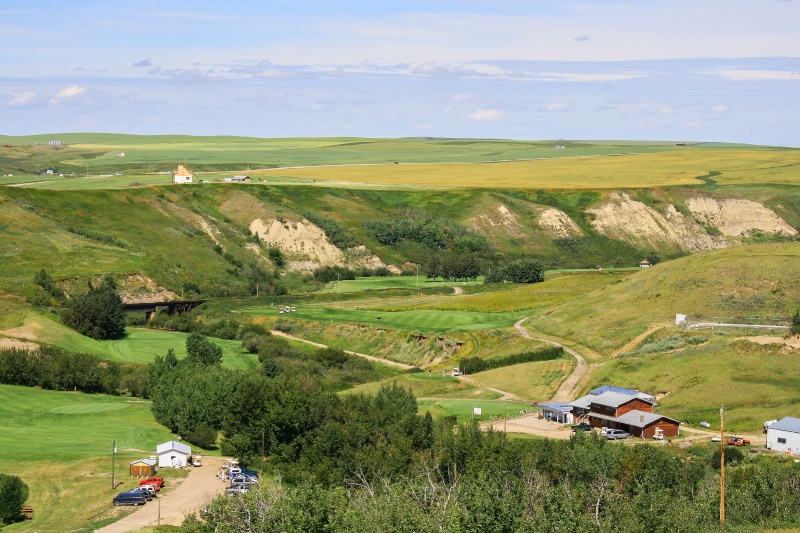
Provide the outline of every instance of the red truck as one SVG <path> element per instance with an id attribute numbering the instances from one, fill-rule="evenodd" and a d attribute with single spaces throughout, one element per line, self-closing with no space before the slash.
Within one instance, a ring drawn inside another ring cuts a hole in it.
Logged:
<path id="1" fill-rule="evenodd" d="M 741 446 L 750 445 L 750 440 L 746 439 L 740 437 L 732 436 L 726 441 L 726 444 L 730 445 Z"/>

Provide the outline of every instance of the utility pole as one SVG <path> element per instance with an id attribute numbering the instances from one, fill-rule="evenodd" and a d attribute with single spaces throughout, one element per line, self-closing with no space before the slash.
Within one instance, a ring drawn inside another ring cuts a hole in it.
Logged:
<path id="1" fill-rule="evenodd" d="M 508 433 L 507 432 L 506 430 L 507 424 L 507 400 L 505 400 L 504 403 L 504 434 Z"/>
<path id="2" fill-rule="evenodd" d="M 115 440 L 112 440 L 112 490 L 116 487 L 115 476 L 115 456 L 117 449 L 116 445 Z"/>
<path id="3" fill-rule="evenodd" d="M 725 515 L 725 452 L 724 445 L 725 447 L 724 434 L 724 404 L 722 404 L 720 411 L 720 462 L 721 485 L 720 500 L 720 528 L 724 527 Z"/>

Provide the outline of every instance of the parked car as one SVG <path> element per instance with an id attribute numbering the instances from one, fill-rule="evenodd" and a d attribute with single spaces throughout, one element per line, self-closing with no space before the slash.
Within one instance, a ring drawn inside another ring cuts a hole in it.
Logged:
<path id="1" fill-rule="evenodd" d="M 238 493 L 245 493 L 249 490 L 250 486 L 249 485 L 233 484 L 226 488 L 226 493 L 230 495 Z"/>
<path id="2" fill-rule="evenodd" d="M 156 485 L 160 488 L 163 487 L 164 483 L 163 478 L 160 476 L 151 476 L 151 477 L 144 479 L 140 480 L 140 485 L 148 484 L 152 484 Z"/>
<path id="3" fill-rule="evenodd" d="M 726 442 L 727 445 L 731 445 L 740 446 L 750 445 L 750 441 L 747 439 L 742 438 L 734 436 L 731 436 Z"/>
<path id="4" fill-rule="evenodd" d="M 256 480 L 259 476 L 258 472 L 252 470 L 247 468 L 241 468 L 241 474 L 246 476 L 256 478 Z"/>
<path id="5" fill-rule="evenodd" d="M 161 489 L 160 485 L 155 481 L 145 479 L 140 481 L 139 486 L 150 486 L 154 488 L 156 492 L 160 491 Z"/>
<path id="6" fill-rule="evenodd" d="M 255 477 L 239 475 L 231 479 L 231 485 L 258 485 L 258 481 Z"/>
<path id="7" fill-rule="evenodd" d="M 114 506 L 129 505 L 135 506 L 144 505 L 147 501 L 145 494 L 141 492 L 126 491 L 118 494 L 118 495 L 112 499 Z"/>
<path id="8" fill-rule="evenodd" d="M 139 492 L 145 495 L 145 497 L 149 502 L 156 496 L 155 492 L 148 489 L 149 486 L 145 485 L 146 486 L 140 486 L 133 489 L 129 492 Z"/>
<path id="9" fill-rule="evenodd" d="M 572 432 L 587 431 L 591 431 L 594 429 L 592 425 L 588 423 L 583 422 L 572 426 Z"/>
<path id="10" fill-rule="evenodd" d="M 721 436 L 715 436 L 710 440 L 713 442 L 721 442 L 722 439 Z"/>
<path id="11" fill-rule="evenodd" d="M 629 433 L 622 430 L 616 429 L 607 429 L 605 437 L 609 440 L 626 439 L 630 437 Z"/>

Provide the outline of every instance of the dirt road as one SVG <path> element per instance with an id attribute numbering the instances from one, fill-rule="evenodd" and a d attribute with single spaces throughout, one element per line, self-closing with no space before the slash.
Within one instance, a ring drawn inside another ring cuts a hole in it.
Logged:
<path id="1" fill-rule="evenodd" d="M 413 368 L 412 365 L 402 363 L 365 354 L 344 350 L 346 353 L 357 356 L 376 362 L 405 369 Z M 301 338 L 275 330 L 271 334 L 311 345 L 321 348 L 327 348 L 328 346 Z"/>
<path id="2" fill-rule="evenodd" d="M 203 466 L 191 469 L 187 478 L 183 480 L 174 482 L 174 486 L 165 494 L 149 502 L 124 518 L 97 531 L 97 533 L 123 533 L 157 525 L 159 521 L 159 507 L 160 509 L 160 525 L 180 525 L 186 516 L 194 513 L 200 509 L 204 504 L 225 491 L 226 484 L 215 477 L 226 459 L 218 457 L 203 456 Z"/>
<path id="3" fill-rule="evenodd" d="M 514 326 L 522 337 L 547 343 L 556 346 L 560 346 L 577 360 L 577 364 L 575 369 L 571 375 L 564 381 L 551 399 L 551 401 L 566 401 L 570 399 L 572 391 L 580 380 L 588 370 L 588 366 L 584 358 L 574 350 L 554 341 L 548 339 L 532 337 L 521 324 L 528 319 L 527 317 L 516 322 Z"/>

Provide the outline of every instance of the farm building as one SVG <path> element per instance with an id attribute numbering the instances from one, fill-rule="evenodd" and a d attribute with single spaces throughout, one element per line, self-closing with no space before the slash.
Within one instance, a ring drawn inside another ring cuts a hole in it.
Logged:
<path id="1" fill-rule="evenodd" d="M 568 424 L 573 422 L 572 408 L 568 402 L 546 402 L 537 404 L 541 411 L 541 417 L 547 420 L 551 420 L 556 422 Z"/>
<path id="2" fill-rule="evenodd" d="M 637 391 L 607 385 L 593 390 L 587 395 L 570 402 L 574 419 L 578 422 L 586 422 L 597 428 L 604 427 L 623 430 L 636 437 L 652 438 L 658 429 L 664 437 L 673 437 L 678 435 L 680 422 L 671 418 L 654 413 L 655 397 Z"/>
<path id="3" fill-rule="evenodd" d="M 646 258 L 639 263 L 640 268 L 648 268 L 652 265 L 651 264 Z"/>
<path id="4" fill-rule="evenodd" d="M 232 176 L 229 181 L 236 182 L 252 182 L 252 178 L 250 176 L 246 175 L 235 175 L 237 176 Z"/>
<path id="5" fill-rule="evenodd" d="M 789 417 L 785 417 L 780 420 L 770 425 L 767 430 L 766 448 L 773 450 L 793 454 L 800 454 L 800 418 Z"/>
<path id="6" fill-rule="evenodd" d="M 47 141 L 46 145 L 47 144 L 49 146 L 61 146 L 61 144 L 62 144 L 60 140 L 50 140 L 52 141 Z"/>
<path id="7" fill-rule="evenodd" d="M 187 169 L 183 165 L 179 165 L 177 170 L 173 172 L 173 183 L 193 183 L 194 173 Z"/>
<path id="8" fill-rule="evenodd" d="M 188 445 L 174 441 L 170 441 L 157 446 L 158 464 L 159 467 L 164 467 L 181 468 L 187 466 L 188 462 L 188 458 L 191 454 L 191 449 Z"/>
<path id="9" fill-rule="evenodd" d="M 131 477 L 148 477 L 153 475 L 156 473 L 157 467 L 156 466 L 157 462 L 155 458 L 149 459 L 140 459 L 130 463 L 130 473 Z"/>

